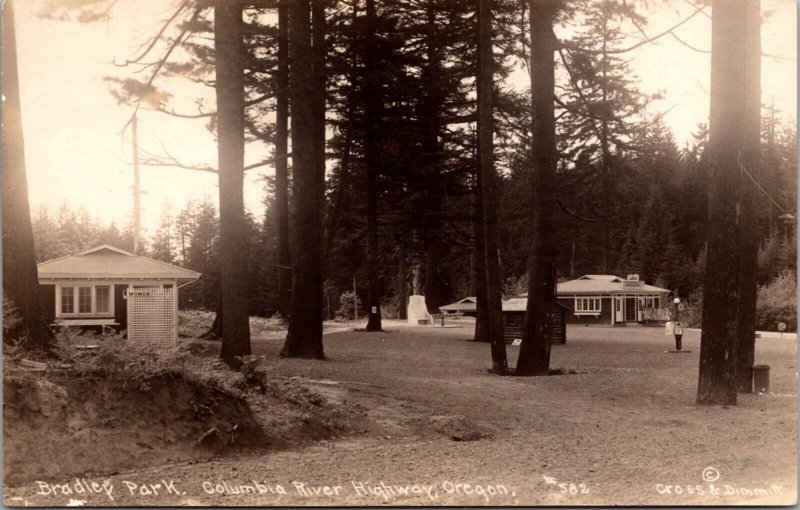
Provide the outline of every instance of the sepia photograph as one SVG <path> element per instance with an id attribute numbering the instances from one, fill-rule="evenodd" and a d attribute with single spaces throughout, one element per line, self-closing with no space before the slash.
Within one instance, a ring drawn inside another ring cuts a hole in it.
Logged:
<path id="1" fill-rule="evenodd" d="M 3 504 L 8 507 L 793 506 L 798 503 L 797 240 L 797 3 L 793 0 L 2 0 L 2 196 Z"/>

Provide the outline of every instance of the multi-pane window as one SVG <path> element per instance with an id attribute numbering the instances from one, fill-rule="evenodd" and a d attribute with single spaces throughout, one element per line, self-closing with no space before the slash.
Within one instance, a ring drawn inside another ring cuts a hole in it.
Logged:
<path id="1" fill-rule="evenodd" d="M 86 314 L 92 313 L 92 287 L 79 287 L 78 299 L 79 309 L 79 313 Z"/>
<path id="2" fill-rule="evenodd" d="M 87 315 L 110 315 L 113 311 L 113 299 L 112 286 L 108 285 L 100 285 L 96 286 L 88 285 L 76 285 L 68 286 L 59 286 L 59 291 L 58 298 L 60 301 L 58 310 L 60 315 L 66 316 Z"/>
<path id="3" fill-rule="evenodd" d="M 96 313 L 109 313 L 110 296 L 110 286 L 95 286 Z"/>
<path id="4" fill-rule="evenodd" d="M 66 314 L 70 314 L 74 313 L 74 289 L 71 287 L 65 287 L 61 289 L 61 313 Z"/>
<path id="5" fill-rule="evenodd" d="M 590 313 L 599 313 L 601 310 L 601 299 L 598 297 L 575 297 L 575 312 Z"/>
<path id="6" fill-rule="evenodd" d="M 645 308 L 659 308 L 660 304 L 660 298 L 657 296 L 648 296 L 643 299 Z"/>

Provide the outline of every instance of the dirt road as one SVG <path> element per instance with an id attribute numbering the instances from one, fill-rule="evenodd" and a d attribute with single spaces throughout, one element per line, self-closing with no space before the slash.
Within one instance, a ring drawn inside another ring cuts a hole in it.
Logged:
<path id="1" fill-rule="evenodd" d="M 490 364 L 488 345 L 469 342 L 472 326 L 464 321 L 461 328 L 423 328 L 387 324 L 387 333 L 336 332 L 325 336 L 327 362 L 279 359 L 280 338 L 256 338 L 253 349 L 272 361 L 271 371 L 290 376 L 300 376 L 328 399 L 362 406 L 368 427 L 342 439 L 291 451 L 250 451 L 204 463 L 165 465 L 104 478 L 46 480 L 4 490 L 6 505 L 65 505 L 72 499 L 92 505 L 341 505 L 422 504 L 426 505 L 737 504 L 793 503 L 796 498 L 796 347 L 794 341 L 764 338 L 757 344 L 756 363 L 771 365 L 771 394 L 741 396 L 738 407 L 695 407 L 699 335 L 689 331 L 683 345 L 691 354 L 670 354 L 671 340 L 659 328 L 569 328 L 567 346 L 554 346 L 551 366 L 573 369 L 575 374 L 535 378 L 497 377 L 486 372 Z M 515 364 L 518 347 L 508 346 L 510 364 Z"/>

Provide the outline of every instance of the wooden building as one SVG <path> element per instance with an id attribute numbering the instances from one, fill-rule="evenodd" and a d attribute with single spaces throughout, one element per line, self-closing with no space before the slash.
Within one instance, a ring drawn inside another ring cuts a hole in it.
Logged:
<path id="1" fill-rule="evenodd" d="M 522 338 L 527 302 L 526 296 L 518 296 L 503 301 L 502 306 L 504 330 L 504 336 L 507 343 L 511 343 L 513 340 Z M 554 300 L 551 307 L 554 320 L 554 343 L 566 344 L 566 315 L 569 309 Z M 466 297 L 460 301 L 440 307 L 440 311 L 451 313 L 459 312 L 467 316 L 476 316 L 476 297 Z"/>
<path id="2" fill-rule="evenodd" d="M 507 344 L 513 342 L 513 340 L 522 338 L 527 304 L 527 296 L 509 298 L 504 301 L 502 306 L 503 314 L 504 336 Z M 554 300 L 551 305 L 550 311 L 553 322 L 553 344 L 566 344 L 566 328 L 568 308 Z"/>
<path id="3" fill-rule="evenodd" d="M 199 279 L 200 273 L 122 250 L 108 245 L 102 245 L 77 254 L 43 262 L 37 265 L 42 304 L 46 318 L 55 326 L 110 327 L 120 330 L 127 330 L 129 340 L 145 342 L 177 341 L 178 289 Z"/>
<path id="4" fill-rule="evenodd" d="M 639 279 L 638 275 L 628 275 L 626 279 L 613 275 L 585 275 L 577 279 L 559 283 L 557 287 L 557 298 L 559 303 L 568 309 L 566 317 L 568 323 L 576 324 L 621 326 L 644 322 L 644 310 L 649 309 L 656 309 L 668 306 L 668 290 L 650 285 Z"/>
<path id="5" fill-rule="evenodd" d="M 461 313 L 466 316 L 475 317 L 477 313 L 477 309 L 476 305 L 477 301 L 477 297 L 466 297 L 459 301 L 439 307 L 440 311 L 450 313 Z"/>

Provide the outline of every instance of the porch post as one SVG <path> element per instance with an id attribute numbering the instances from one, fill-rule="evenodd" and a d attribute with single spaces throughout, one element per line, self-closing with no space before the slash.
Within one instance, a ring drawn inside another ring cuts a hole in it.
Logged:
<path id="1" fill-rule="evenodd" d="M 616 313 L 616 309 L 617 305 L 616 298 L 613 294 L 610 295 L 611 311 L 610 309 L 611 315 L 611 325 L 614 326 L 615 324 Z"/>

